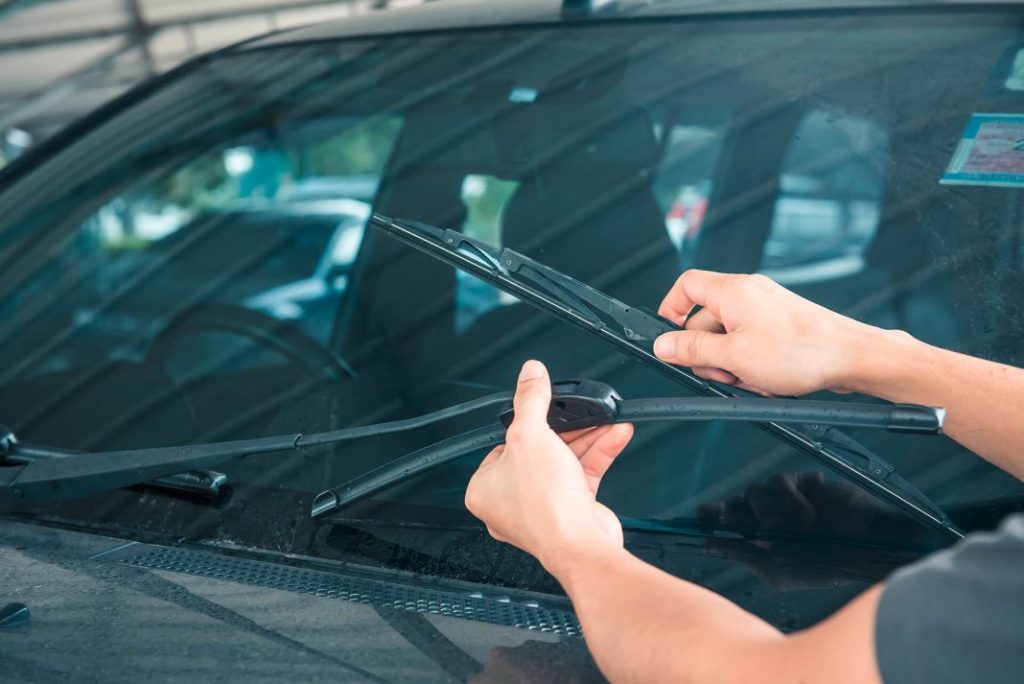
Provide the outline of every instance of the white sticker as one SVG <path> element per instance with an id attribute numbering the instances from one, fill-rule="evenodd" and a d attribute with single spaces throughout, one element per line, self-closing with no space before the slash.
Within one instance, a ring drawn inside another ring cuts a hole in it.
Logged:
<path id="1" fill-rule="evenodd" d="M 967 185 L 1013 187 L 1024 187 L 1024 114 L 973 114 L 949 166 L 939 183 L 951 185 Z"/>

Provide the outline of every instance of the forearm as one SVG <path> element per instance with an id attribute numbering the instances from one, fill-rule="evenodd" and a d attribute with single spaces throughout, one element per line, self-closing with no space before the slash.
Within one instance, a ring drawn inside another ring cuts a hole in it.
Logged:
<path id="1" fill-rule="evenodd" d="M 571 598 L 589 647 L 603 673 L 613 682 L 672 682 L 691 683 L 744 681 L 739 672 L 726 672 L 726 667 L 735 665 L 737 650 L 758 648 L 783 638 L 777 630 L 745 612 L 724 598 L 695 585 L 679 580 L 641 561 L 622 549 L 588 549 L 553 570 Z"/>
<path id="2" fill-rule="evenodd" d="M 943 407 L 947 412 L 946 433 L 964 446 L 1020 479 L 1024 479 L 1024 391 L 1024 370 L 933 347 L 900 332 L 874 330 L 870 339 L 860 341 L 856 348 L 864 350 L 857 358 L 851 360 L 851 370 L 844 384 L 853 390 L 897 402 L 916 403 Z"/>
<path id="3" fill-rule="evenodd" d="M 551 566 L 571 597 L 589 647 L 603 673 L 613 682 L 668 682 L 688 684 L 772 681 L 776 682 L 829 683 L 878 681 L 873 649 L 873 623 L 877 592 L 869 592 L 824 624 L 800 634 L 788 637 L 719 595 L 656 569 L 621 549 L 593 549 Z"/>

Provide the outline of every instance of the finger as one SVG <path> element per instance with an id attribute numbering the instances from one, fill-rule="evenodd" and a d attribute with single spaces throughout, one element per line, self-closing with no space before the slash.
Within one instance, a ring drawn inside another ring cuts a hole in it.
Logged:
<path id="1" fill-rule="evenodd" d="M 688 319 L 685 324 L 685 330 L 700 331 L 721 334 L 726 332 L 724 327 L 707 308 L 701 310 Z M 694 373 L 701 377 L 721 384 L 734 385 L 738 383 L 738 379 L 731 373 L 717 368 L 703 367 L 693 367 Z"/>
<path id="2" fill-rule="evenodd" d="M 724 513 L 722 521 L 727 527 L 738 530 L 754 530 L 757 526 L 755 516 L 746 500 L 741 496 L 737 495 L 733 495 L 724 503 Z"/>
<path id="3" fill-rule="evenodd" d="M 697 506 L 696 512 L 698 520 L 708 522 L 720 523 L 724 520 L 725 512 L 725 502 L 711 502 L 709 503 L 702 503 Z"/>
<path id="4" fill-rule="evenodd" d="M 704 331 L 686 331 L 666 333 L 657 338 L 654 347 L 655 354 L 661 359 L 677 365 L 720 369 L 728 371 L 731 361 L 729 350 L 733 339 L 731 335 L 717 334 Z"/>
<path id="5" fill-rule="evenodd" d="M 746 490 L 745 499 L 753 513 L 759 526 L 766 529 L 776 529 L 783 522 L 783 514 L 777 502 L 764 484 L 751 484 Z"/>
<path id="6" fill-rule="evenodd" d="M 738 378 L 734 385 L 739 388 L 759 395 L 766 398 L 775 398 L 777 395 L 771 393 L 738 380 Z"/>
<path id="7" fill-rule="evenodd" d="M 580 437 L 586 434 L 598 429 L 603 426 L 599 426 L 597 427 L 583 428 L 567 432 L 558 433 L 560 438 L 567 443 L 571 443 Z"/>
<path id="8" fill-rule="evenodd" d="M 596 494 L 601 480 L 608 470 L 630 441 L 633 435 L 633 425 L 626 423 L 613 425 L 596 440 L 592 446 L 580 457 L 580 463 L 592 491 Z"/>
<path id="9" fill-rule="evenodd" d="M 726 332 L 724 325 L 717 319 L 711 311 L 705 308 L 696 313 L 686 321 L 685 330 L 699 330 L 716 333 L 722 333 Z"/>
<path id="10" fill-rule="evenodd" d="M 612 425 L 606 425 L 598 428 L 589 430 L 584 434 L 571 441 L 567 440 L 567 444 L 575 455 L 579 458 L 583 456 L 601 437 L 611 429 Z"/>
<path id="11" fill-rule="evenodd" d="M 515 414 L 514 420 L 510 430 L 516 432 L 523 430 L 542 429 L 548 429 L 547 417 L 552 394 L 551 385 L 547 370 L 543 364 L 535 360 L 529 360 L 522 366 L 513 402 Z"/>
<path id="12" fill-rule="evenodd" d="M 697 375 L 701 377 L 721 384 L 732 385 L 740 385 L 738 378 L 729 372 L 717 368 L 695 367 L 691 370 Z"/>
<path id="13" fill-rule="evenodd" d="M 808 471 L 800 474 L 797 479 L 797 487 L 802 494 L 812 505 L 820 508 L 828 505 L 829 493 L 824 476 L 820 471 Z"/>
<path id="14" fill-rule="evenodd" d="M 824 475 L 819 471 L 806 471 L 798 474 L 797 479 L 797 486 L 800 491 L 805 492 L 820 490 L 825 483 Z"/>
<path id="15" fill-rule="evenodd" d="M 663 300 L 658 310 L 659 314 L 681 325 L 687 315 L 695 305 L 702 305 L 711 311 L 715 316 L 719 318 L 719 303 L 715 293 L 723 283 L 736 276 L 698 270 L 688 270 L 681 275 Z"/>
<path id="16" fill-rule="evenodd" d="M 767 486 L 778 506 L 784 519 L 801 528 L 809 526 L 813 523 L 816 517 L 815 508 L 807 498 L 798 490 L 796 482 L 796 475 L 776 475 L 768 481 Z"/>

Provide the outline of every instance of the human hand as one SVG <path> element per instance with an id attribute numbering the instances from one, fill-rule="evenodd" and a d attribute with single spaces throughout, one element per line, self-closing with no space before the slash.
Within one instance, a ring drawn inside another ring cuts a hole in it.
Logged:
<path id="1" fill-rule="evenodd" d="M 546 368 L 538 361 L 527 361 L 521 372 L 514 400 L 515 418 L 507 432 L 506 443 L 494 449 L 483 461 L 468 485 L 465 502 L 470 512 L 483 521 L 494 538 L 512 544 L 536 557 L 556 577 L 560 562 L 569 559 L 578 551 L 587 551 L 604 546 L 623 547 L 623 534 L 620 522 L 613 512 L 595 499 L 601 479 L 632 437 L 632 426 L 627 424 L 599 427 L 559 436 L 548 425 L 547 416 L 551 399 L 551 384 Z"/>
<path id="2" fill-rule="evenodd" d="M 843 483 L 826 481 L 822 473 L 815 471 L 794 473 L 782 473 L 762 482 L 750 484 L 742 495 L 735 495 L 724 501 L 700 504 L 697 509 L 698 518 L 741 532 L 814 533 L 856 539 L 884 536 L 885 530 L 878 530 L 876 522 L 886 518 L 888 509 L 873 496 L 862 489 Z"/>
<path id="3" fill-rule="evenodd" d="M 883 332 L 831 311 L 800 297 L 761 275 L 735 275 L 692 270 L 682 274 L 661 304 L 659 314 L 679 325 L 685 325 L 686 330 L 664 334 L 655 343 L 655 354 L 665 361 L 693 368 L 698 375 L 722 383 L 734 385 L 766 395 L 796 396 L 826 389 L 841 392 L 853 391 L 851 384 L 858 349 L 871 344 L 872 335 Z M 687 321 L 687 316 L 696 305 L 704 307 Z"/>

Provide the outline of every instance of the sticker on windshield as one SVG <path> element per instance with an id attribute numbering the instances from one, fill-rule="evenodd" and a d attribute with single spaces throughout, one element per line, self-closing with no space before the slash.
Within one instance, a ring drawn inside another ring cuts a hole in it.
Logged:
<path id="1" fill-rule="evenodd" d="M 1024 187 L 1024 115 L 1012 114 L 973 114 L 951 162 L 940 183 L 947 184 L 1012 187 Z"/>

